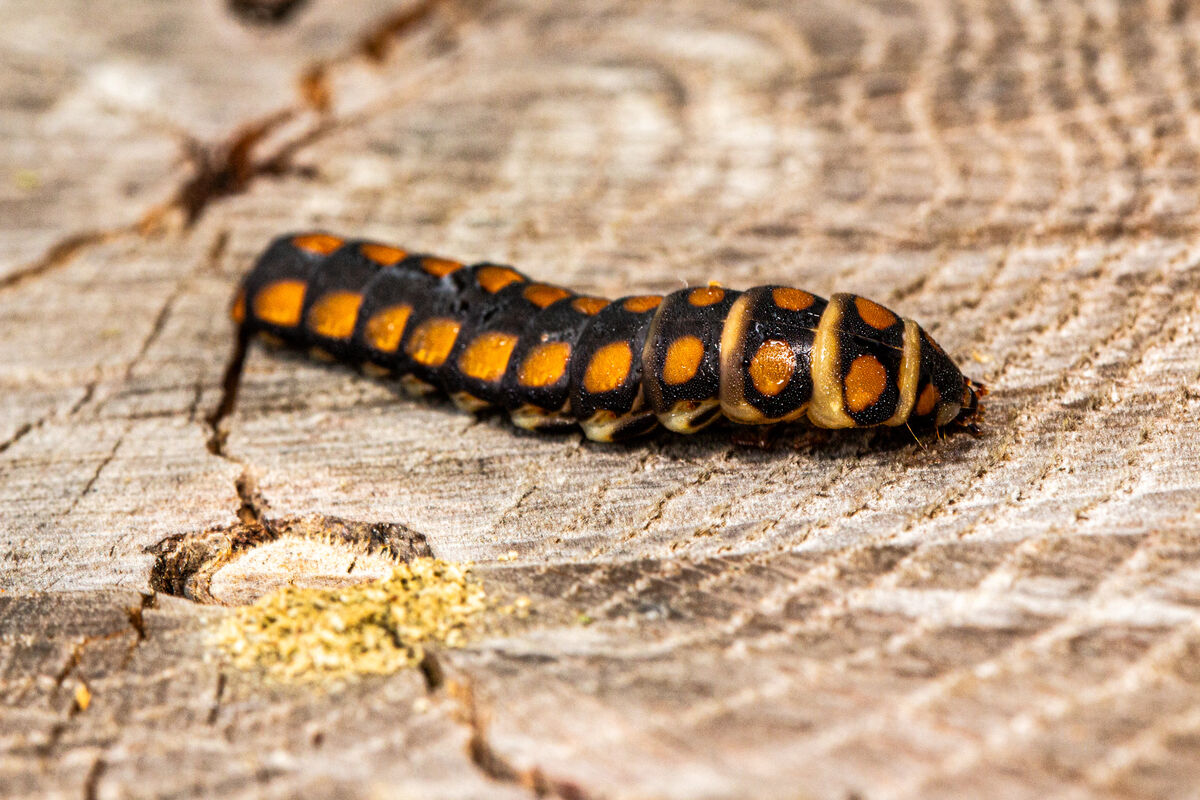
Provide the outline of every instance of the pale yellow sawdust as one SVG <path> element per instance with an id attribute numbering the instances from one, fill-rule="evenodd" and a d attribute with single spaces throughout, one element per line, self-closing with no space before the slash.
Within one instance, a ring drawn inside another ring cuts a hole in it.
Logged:
<path id="1" fill-rule="evenodd" d="M 239 669 L 263 669 L 269 677 L 283 682 L 316 681 L 360 675 L 387 674 L 421 662 L 426 644 L 455 647 L 465 644 L 472 622 L 489 607 L 484 588 L 470 577 L 469 566 L 422 557 L 396 567 L 389 577 L 353 586 L 329 589 L 287 587 L 268 593 L 250 605 L 237 609 L 222 621 L 214 638 Z"/>

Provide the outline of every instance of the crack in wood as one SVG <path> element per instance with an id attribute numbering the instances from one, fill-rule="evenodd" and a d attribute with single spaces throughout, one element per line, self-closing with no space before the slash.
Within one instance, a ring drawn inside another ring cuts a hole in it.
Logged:
<path id="1" fill-rule="evenodd" d="M 186 156 L 194 171 L 165 205 L 151 210 L 142 220 L 141 229 L 151 231 L 160 228 L 167 213 L 173 210 L 182 211 L 184 228 L 190 228 L 196 224 L 210 204 L 217 200 L 243 193 L 256 178 L 263 176 L 281 176 L 291 174 L 312 178 L 312 170 L 295 166 L 291 161 L 296 149 L 290 142 L 282 145 L 273 153 L 264 157 L 256 157 L 255 152 L 267 138 L 298 115 L 300 109 L 288 107 L 243 125 L 223 141 L 207 143 L 192 137 L 185 141 Z"/>
<path id="2" fill-rule="evenodd" d="M 224 672 L 218 672 L 217 681 L 213 694 L 213 699 L 205 720 L 207 726 L 211 726 L 215 725 L 219 715 L 224 694 L 226 689 L 227 679 Z"/>
<path id="3" fill-rule="evenodd" d="M 446 682 L 447 695 L 456 703 L 458 721 L 468 727 L 469 737 L 466 748 L 469 759 L 482 775 L 494 782 L 518 786 L 529 790 L 538 798 L 551 798 L 555 800 L 588 800 L 594 797 L 575 782 L 548 776 L 539 766 L 520 769 L 495 749 L 488 738 L 486 723 L 479 709 L 472 683 L 463 679 L 455 679 Z"/>
<path id="4" fill-rule="evenodd" d="M 44 417 L 32 423 L 25 423 L 19 426 L 8 439 L 0 443 L 0 454 L 2 454 L 34 430 L 44 424 L 46 418 Z"/>
<path id="5" fill-rule="evenodd" d="M 82 789 L 82 794 L 83 800 L 97 800 L 98 794 L 98 783 L 108 765 L 102 753 L 94 759 L 85 777 Z"/>
<path id="6" fill-rule="evenodd" d="M 114 443 L 108 454 L 102 459 L 79 493 L 75 497 L 64 512 L 57 516 L 56 521 L 60 521 L 70 516 L 93 488 L 103 472 L 114 459 L 129 432 L 129 428 L 127 427 Z"/>
<path id="7" fill-rule="evenodd" d="M 419 23 L 429 18 L 438 6 L 446 4 L 446 0 L 423 0 L 411 8 L 394 12 L 375 24 L 361 36 L 357 48 L 357 53 L 370 61 L 378 63 L 385 60 L 394 41 L 402 37 Z"/>
<path id="8" fill-rule="evenodd" d="M 48 274 L 73 262 L 75 258 L 88 248 L 110 241 L 120 236 L 132 232 L 129 227 L 106 230 L 90 230 L 69 234 L 49 247 L 40 258 L 0 278 L 0 291 L 18 287 L 29 281 Z"/>

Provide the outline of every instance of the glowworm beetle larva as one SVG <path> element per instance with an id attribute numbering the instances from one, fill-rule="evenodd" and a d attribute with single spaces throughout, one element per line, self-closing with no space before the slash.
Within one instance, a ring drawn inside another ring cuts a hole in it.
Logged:
<path id="1" fill-rule="evenodd" d="M 860 295 L 836 294 L 827 300 L 795 288 L 766 285 L 739 292 L 714 285 L 682 289 L 666 295 L 634 295 L 611 301 L 532 280 L 508 266 L 489 263 L 470 265 L 363 240 L 347 240 L 324 233 L 299 233 L 276 238 L 246 276 L 233 303 L 232 316 L 246 335 L 259 334 L 339 360 L 402 376 L 412 385 L 443 390 L 461 407 L 471 410 L 497 406 L 506 409 L 515 425 L 530 430 L 562 429 L 578 423 L 591 440 L 610 441 L 646 433 L 660 425 L 679 433 L 693 433 L 721 417 L 753 426 L 806 418 L 821 428 L 911 425 L 928 429 L 955 425 L 970 428 L 978 413 L 982 386 L 964 377 L 949 357 L 919 325 Z"/>

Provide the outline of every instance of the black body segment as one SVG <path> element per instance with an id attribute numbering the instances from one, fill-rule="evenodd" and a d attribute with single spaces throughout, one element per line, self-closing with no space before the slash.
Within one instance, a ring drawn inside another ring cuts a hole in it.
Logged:
<path id="1" fill-rule="evenodd" d="M 743 292 L 731 308 L 724 325 L 721 342 L 721 377 L 720 396 L 722 412 L 731 420 L 745 424 L 760 424 L 797 418 L 806 412 L 813 391 L 812 362 L 813 340 L 827 301 L 801 290 L 780 286 L 761 286 Z"/>
<path id="2" fill-rule="evenodd" d="M 463 272 L 471 276 L 460 296 L 460 328 L 456 342 L 439 377 L 439 385 L 461 405 L 467 408 L 480 408 L 501 403 L 503 397 L 502 382 L 508 363 L 526 322 L 539 309 L 524 295 L 529 279 L 508 266 L 486 263 L 472 266 Z"/>
<path id="3" fill-rule="evenodd" d="M 291 344 L 301 344 L 302 333 L 299 329 L 307 287 L 312 273 L 327 256 L 343 245 L 342 239 L 324 234 L 286 234 L 274 240 L 246 276 L 235 300 L 232 315 L 249 333 L 263 333 Z"/>
<path id="4" fill-rule="evenodd" d="M 838 367 L 843 393 L 843 409 L 857 426 L 871 426 L 884 424 L 894 417 L 901 403 L 901 386 L 905 323 L 897 314 L 866 298 L 850 294 L 839 294 L 830 299 L 840 307 L 837 341 L 840 360 Z"/>
<path id="5" fill-rule="evenodd" d="M 510 410 L 523 408 L 538 409 L 558 415 L 567 410 L 570 388 L 570 366 L 575 356 L 581 333 L 594 316 L 607 304 L 595 298 L 584 298 L 568 294 L 537 310 L 525 323 L 503 380 L 504 404 Z"/>
<path id="6" fill-rule="evenodd" d="M 653 410 L 646 406 L 642 388 L 642 353 L 650 324 L 662 300 L 659 295 L 627 296 L 611 303 L 589 320 L 580 335 L 570 366 L 570 401 L 572 415 L 583 424 L 593 426 L 597 436 L 610 440 L 638 435 L 651 430 L 658 425 Z"/>
<path id="7" fill-rule="evenodd" d="M 858 428 L 884 424 L 895 415 L 900 402 L 900 384 L 902 351 L 851 335 L 843 331 L 839 337 L 840 361 L 838 367 L 842 386 L 844 410 Z"/>
<path id="8" fill-rule="evenodd" d="M 389 268 L 378 271 L 363 289 L 363 298 L 351 340 L 351 347 L 361 360 L 391 371 L 404 372 L 410 370 L 410 362 L 400 345 L 411 321 L 414 308 L 432 289 L 440 278 L 430 275 L 420 268 L 421 256 L 409 256 Z"/>
<path id="9" fill-rule="evenodd" d="M 488 263 L 471 265 L 381 244 L 318 233 L 288 234 L 273 241 L 242 282 L 230 313 L 245 332 L 402 377 L 409 383 L 443 391 L 467 410 L 502 406 L 517 426 L 533 430 L 561 429 L 578 423 L 591 440 L 611 441 L 645 433 L 661 424 L 680 433 L 693 433 L 722 415 L 739 424 L 767 424 L 806 417 L 814 424 L 828 428 L 907 425 L 931 428 L 958 423 L 967 428 L 978 414 L 982 386 L 966 379 L 938 344 L 914 322 L 859 295 L 835 294 L 827 301 L 799 289 L 770 285 L 739 292 L 713 285 L 683 289 L 667 295 L 635 295 L 611 302 L 531 280 L 510 266 Z"/>
<path id="10" fill-rule="evenodd" d="M 462 296 L 472 287 L 473 279 L 468 268 L 461 268 L 427 283 L 423 278 L 408 287 L 410 292 L 420 286 L 429 287 L 423 292 L 415 291 L 411 297 L 413 306 L 398 349 L 402 354 L 404 371 L 425 382 L 439 388 L 443 387 L 441 380 L 463 324 Z"/>
<path id="11" fill-rule="evenodd" d="M 645 395 L 649 405 L 664 426 L 677 432 L 691 433 L 714 421 L 719 415 L 720 353 L 721 335 L 726 315 L 740 293 L 715 286 L 680 289 L 665 297 L 653 318 L 642 353 Z"/>
<path id="12" fill-rule="evenodd" d="M 361 360 L 364 354 L 352 345 L 352 337 L 358 318 L 365 287 L 383 267 L 398 262 L 406 255 L 402 251 L 365 241 L 349 241 L 316 263 L 310 271 L 302 309 L 302 322 L 307 343 L 338 360 L 356 362 Z"/>
<path id="13" fill-rule="evenodd" d="M 918 326 L 921 348 L 920 369 L 916 392 L 916 399 L 911 417 L 911 424 L 926 427 L 944 426 L 954 419 L 962 409 L 972 409 L 979 399 L 953 362 L 940 346 L 922 329 Z"/>

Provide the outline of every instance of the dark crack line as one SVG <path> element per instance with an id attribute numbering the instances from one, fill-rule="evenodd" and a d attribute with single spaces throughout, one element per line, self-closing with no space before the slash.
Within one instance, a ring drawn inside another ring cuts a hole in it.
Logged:
<path id="1" fill-rule="evenodd" d="M 457 705 L 459 721 L 467 727 L 470 733 L 466 748 L 469 759 L 484 777 L 494 782 L 518 786 L 530 791 L 538 798 L 551 798 L 555 800 L 592 800 L 597 797 L 571 781 L 550 777 L 538 766 L 522 769 L 517 767 L 493 747 L 488 739 L 485 721 L 480 713 L 473 688 L 469 681 L 461 680 L 445 681 L 440 666 L 437 666 L 438 686 L 444 681 L 450 697 Z M 426 675 L 427 686 L 431 686 L 430 678 Z"/>
<path id="2" fill-rule="evenodd" d="M 222 392 L 216 408 L 205 418 L 211 432 L 206 443 L 208 451 L 213 455 L 232 461 L 225 448 L 228 433 L 224 429 L 225 422 L 235 408 L 242 378 L 249 341 L 249 337 L 239 330 L 222 379 Z"/>
<path id="3" fill-rule="evenodd" d="M 110 451 L 100 462 L 82 489 L 76 496 L 64 512 L 55 519 L 61 521 L 70 516 L 92 489 L 103 472 L 115 458 L 117 453 L 124 442 L 129 432 L 128 426 L 123 433 L 117 438 Z"/>
<path id="4" fill-rule="evenodd" d="M 0 278 L 0 291 L 18 287 L 29 281 L 50 273 L 69 264 L 86 249 L 105 242 L 132 231 L 127 226 L 110 230 L 88 230 L 68 235 L 49 247 L 40 258 Z"/>
<path id="5" fill-rule="evenodd" d="M 98 796 L 98 783 L 107 767 L 103 754 L 96 757 L 88 771 L 83 784 L 82 791 L 83 800 L 95 800 Z"/>
<path id="6" fill-rule="evenodd" d="M 258 492 L 248 467 L 238 458 L 228 453 L 226 446 L 228 434 L 226 421 L 235 409 L 250 338 L 242 331 L 238 332 L 222 381 L 222 392 L 218 403 L 206 420 L 211 432 L 205 445 L 211 454 L 241 467 L 241 472 L 235 480 L 235 487 L 240 504 L 237 514 L 242 523 L 260 526 L 271 533 L 273 529 L 264 514 L 265 503 Z"/>
<path id="7" fill-rule="evenodd" d="M 206 718 L 206 725 L 211 726 L 215 725 L 219 717 L 222 704 L 223 697 L 226 690 L 227 679 L 224 672 L 218 673 L 216 686 L 214 690 L 212 703 Z"/>
<path id="8" fill-rule="evenodd" d="M 0 454 L 2 454 L 30 433 L 39 428 L 45 423 L 46 416 L 32 423 L 25 423 L 19 426 L 9 438 L 0 443 Z"/>

